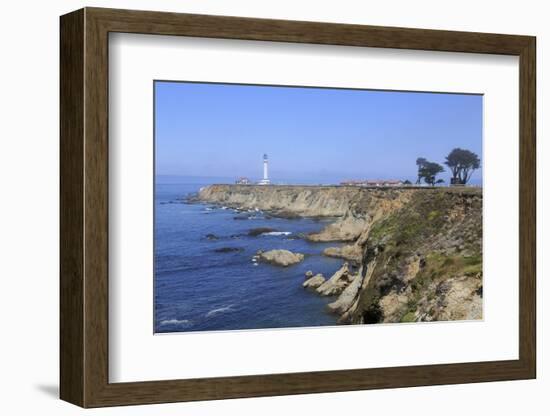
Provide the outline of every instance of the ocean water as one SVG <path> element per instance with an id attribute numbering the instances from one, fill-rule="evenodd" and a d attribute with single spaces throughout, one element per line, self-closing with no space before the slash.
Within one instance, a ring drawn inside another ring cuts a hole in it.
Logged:
<path id="1" fill-rule="evenodd" d="M 157 184 L 155 194 L 155 260 L 154 293 L 155 333 L 271 328 L 304 327 L 336 324 L 337 317 L 327 312 L 325 306 L 335 298 L 322 297 L 302 288 L 305 272 L 311 270 L 328 278 L 341 266 L 343 260 L 330 258 L 321 255 L 323 248 L 338 245 L 334 243 L 311 243 L 298 236 L 321 230 L 330 220 L 268 218 L 261 212 L 241 213 L 207 204 L 184 204 L 181 199 L 205 186 L 201 184 Z M 262 263 L 255 265 L 252 258 L 258 250 L 286 249 L 307 255 L 303 262 L 286 268 Z M 278 232 L 254 236 L 247 235 L 250 230 L 259 227 L 273 228 Z M 221 248 L 226 252 L 215 252 Z M 208 238 L 209 233 L 217 236 Z"/>

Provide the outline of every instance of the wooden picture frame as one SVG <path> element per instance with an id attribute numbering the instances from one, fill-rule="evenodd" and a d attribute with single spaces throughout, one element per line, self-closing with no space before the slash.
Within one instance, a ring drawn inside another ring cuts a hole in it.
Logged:
<path id="1" fill-rule="evenodd" d="M 60 21 L 61 39 L 60 61 L 61 71 L 60 111 L 61 159 L 60 326 L 60 395 L 62 399 L 83 407 L 93 407 L 327 392 L 525 379 L 536 378 L 536 282 L 535 269 L 536 236 L 535 63 L 536 42 L 534 37 L 523 36 L 336 24 L 92 8 L 86 8 L 62 16 Z M 520 69 L 520 132 L 519 233 L 520 237 L 519 300 L 519 359 L 515 360 L 281 374 L 123 383 L 110 383 L 108 377 L 108 171 L 108 36 L 110 32 L 287 42 L 508 55 L 518 56 Z"/>

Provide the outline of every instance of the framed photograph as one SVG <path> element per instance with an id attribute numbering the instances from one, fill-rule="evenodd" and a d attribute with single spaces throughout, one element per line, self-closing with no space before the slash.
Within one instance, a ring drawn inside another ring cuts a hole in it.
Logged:
<path id="1" fill-rule="evenodd" d="M 535 285 L 535 159 L 535 37 L 91 8 L 61 16 L 61 211 L 60 398 L 83 407 L 92 407 L 526 379 L 536 378 Z"/>

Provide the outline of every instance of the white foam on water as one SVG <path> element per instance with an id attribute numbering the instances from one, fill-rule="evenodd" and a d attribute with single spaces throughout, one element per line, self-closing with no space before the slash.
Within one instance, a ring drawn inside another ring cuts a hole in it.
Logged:
<path id="1" fill-rule="evenodd" d="M 266 232 L 261 234 L 261 235 L 268 236 L 282 236 L 282 235 L 286 236 L 292 234 L 292 232 L 288 231 L 275 231 L 273 232 Z"/>
<path id="2" fill-rule="evenodd" d="M 185 319 L 181 320 L 175 319 L 171 319 L 167 320 L 164 320 L 160 322 L 160 325 L 168 325 L 185 324 L 189 324 L 190 322 L 189 320 Z"/>
<path id="3" fill-rule="evenodd" d="M 206 314 L 206 317 L 210 317 L 215 315 L 233 310 L 233 305 L 230 305 L 228 306 L 214 309 L 210 311 Z"/>

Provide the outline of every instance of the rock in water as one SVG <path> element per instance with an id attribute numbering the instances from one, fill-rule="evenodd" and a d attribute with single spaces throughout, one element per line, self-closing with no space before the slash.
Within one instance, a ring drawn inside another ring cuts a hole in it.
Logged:
<path id="1" fill-rule="evenodd" d="M 337 300 L 327 305 L 328 310 L 341 315 L 350 309 L 356 298 L 361 288 L 363 281 L 362 275 L 363 277 L 362 269 L 360 269 L 357 275 L 353 280 L 343 291 L 340 295 Z"/>
<path id="2" fill-rule="evenodd" d="M 303 287 L 306 288 L 316 289 L 324 283 L 326 279 L 325 278 L 322 274 L 318 274 L 314 276 L 309 278 L 303 283 Z"/>
<path id="3" fill-rule="evenodd" d="M 306 280 L 312 278 L 314 275 L 312 271 L 310 270 L 308 270 L 305 274 L 305 276 Z"/>
<path id="4" fill-rule="evenodd" d="M 222 247 L 214 250 L 215 252 L 220 253 L 224 253 L 237 252 L 244 251 L 244 249 L 239 247 Z"/>
<path id="5" fill-rule="evenodd" d="M 319 287 L 318 286 L 317 291 L 320 295 L 325 296 L 339 295 L 349 284 L 353 280 L 354 276 L 350 274 L 347 261 L 345 262 L 339 270 L 328 280 Z"/>
<path id="6" fill-rule="evenodd" d="M 257 227 L 259 228 L 254 228 L 248 231 L 248 235 L 251 236 L 258 236 L 265 233 L 273 232 L 277 231 L 276 229 L 268 227 Z"/>
<path id="7" fill-rule="evenodd" d="M 304 259 L 304 255 L 300 253 L 293 253 L 287 250 L 281 249 L 277 249 L 259 253 L 259 256 L 261 260 L 272 264 L 281 266 L 286 267 L 290 265 L 296 264 L 300 262 Z"/>

